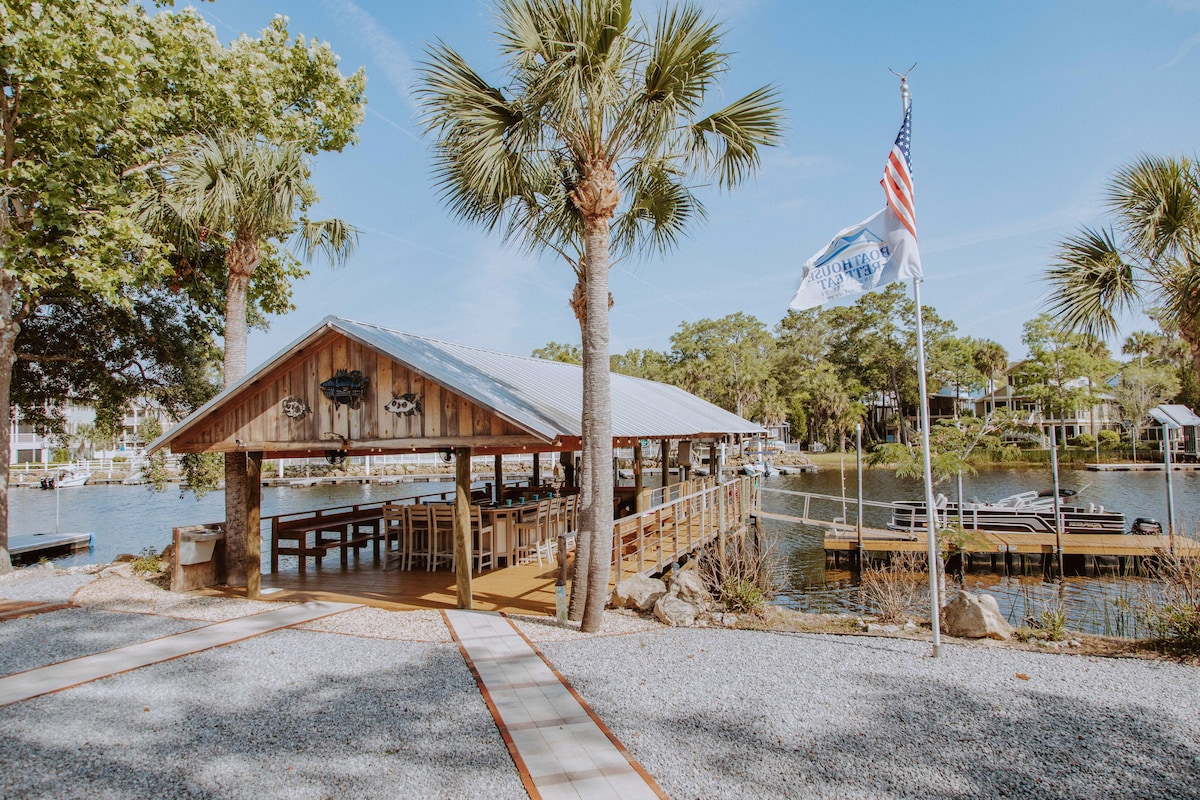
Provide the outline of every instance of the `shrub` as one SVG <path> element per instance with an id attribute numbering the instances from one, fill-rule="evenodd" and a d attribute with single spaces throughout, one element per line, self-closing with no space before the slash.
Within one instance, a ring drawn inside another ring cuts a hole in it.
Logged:
<path id="1" fill-rule="evenodd" d="M 699 558 L 696 570 L 710 593 L 725 610 L 741 613 L 753 612 L 762 608 L 779 590 L 777 557 L 771 545 L 761 538 L 757 545 L 746 536 L 729 536 L 726 541 L 723 560 L 717 546 L 706 549 Z"/>
<path id="2" fill-rule="evenodd" d="M 160 555 L 152 548 L 148 547 L 142 549 L 140 555 L 132 560 L 131 567 L 133 572 L 139 574 L 156 574 L 160 572 L 162 567 L 162 561 Z"/>
<path id="3" fill-rule="evenodd" d="M 902 552 L 893 555 L 887 563 L 878 566 L 871 564 L 866 565 L 862 571 L 861 588 L 865 605 L 874 610 L 881 622 L 904 622 L 917 613 L 926 600 L 929 575 L 924 557 L 914 552 Z"/>
<path id="4" fill-rule="evenodd" d="M 1115 447 L 1119 446 L 1122 440 L 1121 433 L 1115 430 L 1105 429 L 1098 432 L 1098 436 L 1099 442 L 1102 447 Z"/>
<path id="5" fill-rule="evenodd" d="M 1096 437 L 1089 433 L 1084 432 L 1068 440 L 1068 445 L 1076 447 L 1095 448 L 1097 441 Z"/>
<path id="6" fill-rule="evenodd" d="M 1200 655 L 1200 559 L 1168 555 L 1152 563 L 1149 570 L 1151 577 L 1157 581 L 1157 594 L 1146 592 L 1139 598 L 1135 610 L 1136 617 L 1147 627 L 1153 636 L 1192 655 Z"/>

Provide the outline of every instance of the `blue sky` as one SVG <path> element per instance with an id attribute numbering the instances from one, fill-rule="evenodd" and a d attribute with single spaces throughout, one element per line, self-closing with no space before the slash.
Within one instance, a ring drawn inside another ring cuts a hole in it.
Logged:
<path id="1" fill-rule="evenodd" d="M 910 79 L 914 99 L 913 162 L 926 303 L 957 323 L 960 334 L 999 340 L 1014 359 L 1022 355 L 1021 323 L 1040 312 L 1046 288 L 1040 280 L 1061 238 L 1102 218 L 1101 193 L 1114 171 L 1141 153 L 1196 155 L 1200 150 L 1200 0 L 1021 2 L 836 3 L 794 0 L 707 0 L 701 5 L 729 26 L 724 46 L 735 55 L 714 108 L 768 82 L 779 87 L 790 117 L 784 146 L 767 152 L 759 178 L 731 193 L 701 188 L 709 218 L 669 255 L 618 264 L 612 272 L 612 350 L 665 349 L 681 322 L 745 312 L 775 326 L 798 284 L 802 262 L 844 227 L 864 219 L 884 205 L 879 177 L 902 117 L 897 80 L 887 72 L 919 62 Z M 322 198 L 318 214 L 341 217 L 363 230 L 360 248 L 348 266 L 335 272 L 319 264 L 295 290 L 296 310 L 249 336 L 250 364 L 259 364 L 329 313 L 506 352 L 527 353 L 551 340 L 578 343 L 578 326 L 567 304 L 574 279 L 565 263 L 504 247 L 495 236 L 451 219 L 432 184 L 429 142 L 419 136 L 411 87 L 425 46 L 440 37 L 499 83 L 490 1 L 393 2 L 381 0 L 219 0 L 199 6 L 224 41 L 259 30 L 278 12 L 291 18 L 291 31 L 331 42 L 347 72 L 366 66 L 369 103 L 359 145 L 318 158 L 313 175 Z M 635 10 L 652 13 L 655 3 L 635 1 Z"/>

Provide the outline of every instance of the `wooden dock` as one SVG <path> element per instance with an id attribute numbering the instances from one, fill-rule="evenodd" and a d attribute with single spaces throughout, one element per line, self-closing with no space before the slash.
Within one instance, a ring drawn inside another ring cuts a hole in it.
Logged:
<path id="1" fill-rule="evenodd" d="M 79 551 L 90 550 L 93 545 L 94 533 L 37 533 L 12 535 L 9 540 L 9 554 L 14 563 L 29 563 L 40 559 L 64 555 Z"/>
<path id="2" fill-rule="evenodd" d="M 1089 463 L 1084 465 L 1086 470 L 1097 472 L 1132 471 L 1164 471 L 1164 464 L 1160 463 Z M 1200 464 L 1194 463 L 1176 463 L 1172 462 L 1172 472 L 1191 472 L 1200 470 Z"/>
<path id="3" fill-rule="evenodd" d="M 1063 555 L 1078 555 L 1128 557 L 1153 557 L 1174 553 L 1181 556 L 1200 557 L 1200 541 L 1185 536 L 1117 534 L 1065 534 L 1061 537 Z M 1011 553 L 1021 555 L 1055 555 L 1056 537 L 1052 534 L 1028 533 L 1004 533 L 985 531 L 967 531 L 960 551 L 969 555 L 991 555 Z M 928 552 L 927 531 L 895 531 L 864 527 L 862 538 L 863 550 L 869 552 Z M 824 548 L 827 553 L 854 553 L 859 547 L 856 526 L 814 520 L 756 510 L 755 517 L 825 527 Z"/>

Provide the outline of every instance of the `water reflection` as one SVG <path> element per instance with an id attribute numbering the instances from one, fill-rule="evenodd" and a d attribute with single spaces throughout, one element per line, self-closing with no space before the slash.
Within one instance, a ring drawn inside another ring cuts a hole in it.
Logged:
<path id="1" fill-rule="evenodd" d="M 1068 577 L 1062 581 L 1044 581 L 1039 564 L 1027 562 L 1025 574 L 1003 574 L 990 571 L 983 561 L 960 578 L 967 588 L 993 593 L 1010 622 L 1019 626 L 1045 612 L 1063 610 L 1072 629 L 1107 635 L 1130 636 L 1142 634 L 1127 607 L 1155 588 L 1153 583 L 1139 576 L 1117 576 L 1115 558 L 1088 568 L 1093 574 Z M 824 613 L 866 613 L 857 574 L 846 568 L 827 567 L 821 528 L 765 519 L 762 529 L 780 557 L 784 589 L 778 603 L 804 611 Z M 1090 473 L 1079 469 L 1062 472 L 1061 486 L 1079 490 L 1079 503 L 1092 503 L 1125 513 L 1127 524 L 1137 517 L 1165 518 L 1165 476 L 1161 473 Z M 811 506 L 810 515 L 828 519 L 838 515 L 853 520 L 857 513 L 853 495 L 858 481 L 851 460 L 843 477 L 839 469 L 765 479 L 766 488 L 842 496 L 845 485 L 848 500 Z M 1048 470 L 1025 468 L 994 468 L 964 478 L 963 496 L 968 499 L 994 500 L 1022 491 L 1047 488 L 1052 484 Z M 921 498 L 921 483 L 897 478 L 891 470 L 867 469 L 863 476 L 865 499 L 883 502 Z M 1182 511 L 1183 531 L 1189 535 L 1200 527 L 1200 477 L 1195 473 L 1174 473 L 1175 508 Z M 797 497 L 767 492 L 763 493 L 763 510 L 800 517 L 804 502 Z M 864 508 L 864 525 L 884 528 L 888 515 L 884 509 Z M 955 497 L 955 487 L 942 485 L 938 490 Z"/>

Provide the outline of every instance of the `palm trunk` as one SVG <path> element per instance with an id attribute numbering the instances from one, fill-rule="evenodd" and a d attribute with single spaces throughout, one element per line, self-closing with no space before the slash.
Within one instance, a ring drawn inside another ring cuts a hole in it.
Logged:
<path id="1" fill-rule="evenodd" d="M 9 551 L 8 522 L 9 518 L 8 493 L 11 453 L 11 428 L 12 410 L 10 405 L 11 393 L 12 369 L 15 362 L 15 342 L 21 326 L 13 317 L 16 289 L 16 282 L 10 278 L 4 278 L 0 283 L 0 409 L 3 413 L 3 430 L 0 434 L 0 446 L 3 450 L 3 462 L 0 466 L 0 574 L 12 571 L 12 566 Z"/>
<path id="2" fill-rule="evenodd" d="M 582 423 L 584 468 L 590 492 L 581 496 L 581 529 L 591 532 L 590 560 L 588 565 L 587 588 L 581 630 L 588 632 L 599 632 L 608 596 L 613 543 L 613 513 L 612 434 L 609 347 L 609 293 L 608 286 L 610 222 L 619 199 L 618 183 L 610 165 L 599 159 L 584 165 L 584 178 L 572 193 L 571 200 L 584 216 L 584 277 L 586 285 Z"/>
<path id="3" fill-rule="evenodd" d="M 235 241 L 227 255 L 229 270 L 225 319 L 224 386 L 228 388 L 244 376 L 247 369 L 247 328 L 246 317 L 247 295 L 250 278 L 259 261 L 258 247 L 254 244 Z M 246 503 L 248 494 L 246 473 L 247 462 L 245 453 L 234 452 L 225 455 L 226 563 L 227 567 L 226 584 L 231 587 L 246 587 L 246 559 L 252 555 L 247 553 Z"/>

